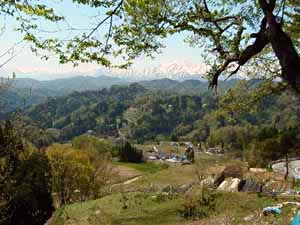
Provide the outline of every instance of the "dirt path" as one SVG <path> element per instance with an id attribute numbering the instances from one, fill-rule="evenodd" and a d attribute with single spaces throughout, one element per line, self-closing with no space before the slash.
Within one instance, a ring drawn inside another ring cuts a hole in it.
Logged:
<path id="1" fill-rule="evenodd" d="M 115 167 L 115 170 L 118 174 L 118 179 L 112 184 L 112 188 L 113 187 L 120 185 L 128 185 L 135 182 L 141 178 L 142 178 L 142 174 L 138 171 L 134 169 L 119 165 Z"/>
<path id="2" fill-rule="evenodd" d="M 127 185 L 132 183 L 140 179 L 141 178 L 143 177 L 141 176 L 137 176 L 137 177 L 127 180 L 123 182 L 123 185 Z"/>

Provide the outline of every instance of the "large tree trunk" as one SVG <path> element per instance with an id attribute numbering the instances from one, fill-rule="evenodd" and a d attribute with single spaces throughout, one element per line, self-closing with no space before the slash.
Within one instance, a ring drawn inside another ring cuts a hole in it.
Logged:
<path id="1" fill-rule="evenodd" d="M 270 43 L 275 54 L 278 59 L 281 66 L 282 78 L 284 80 L 294 88 L 299 90 L 300 80 L 300 58 L 289 35 L 283 31 L 282 23 L 276 20 L 276 16 L 273 13 L 274 8 L 277 0 L 268 0 L 270 1 L 263 0 L 259 0 L 260 5 L 264 13 L 267 20 L 266 27 L 266 34 Z"/>
<path id="2" fill-rule="evenodd" d="M 292 85 L 292 86 L 296 86 L 300 84 L 300 58 L 295 48 L 291 39 L 283 30 L 281 24 L 277 23 L 275 16 L 271 13 L 269 13 L 268 17 L 268 22 L 267 35 L 276 56 L 279 60 L 281 66 L 282 72 L 282 78 Z"/>

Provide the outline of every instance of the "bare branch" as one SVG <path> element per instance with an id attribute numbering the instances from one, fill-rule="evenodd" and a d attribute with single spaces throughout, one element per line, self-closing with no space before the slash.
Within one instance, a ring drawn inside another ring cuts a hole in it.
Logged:
<path id="1" fill-rule="evenodd" d="M 104 24 L 107 20 L 111 19 L 116 12 L 122 7 L 124 0 L 121 0 L 118 4 L 113 10 L 113 11 L 109 13 L 109 15 L 99 22 L 96 27 L 94 27 L 90 33 L 82 40 L 81 39 L 81 43 L 88 39 L 98 30 L 100 26 Z"/>
<path id="2" fill-rule="evenodd" d="M 110 21 L 109 29 L 107 35 L 106 43 L 105 44 L 104 51 L 102 55 L 103 58 L 106 53 L 107 55 L 109 41 L 112 35 L 113 18 L 113 16 L 111 16 Z"/>

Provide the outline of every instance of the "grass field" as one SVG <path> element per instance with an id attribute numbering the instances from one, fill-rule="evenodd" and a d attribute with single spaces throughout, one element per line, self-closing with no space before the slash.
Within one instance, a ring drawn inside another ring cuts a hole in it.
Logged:
<path id="1" fill-rule="evenodd" d="M 207 210 L 207 215 L 199 221 L 187 220 L 180 216 L 180 212 L 183 208 L 183 203 L 187 201 L 186 195 L 179 192 L 166 196 L 163 191 L 169 186 L 178 187 L 197 182 L 196 170 L 207 171 L 213 174 L 217 174 L 224 169 L 225 166 L 234 164 L 246 167 L 247 165 L 242 162 L 221 157 L 204 154 L 196 154 L 196 164 L 183 166 L 171 164 L 168 166 L 158 163 L 143 163 L 139 164 L 112 162 L 118 169 L 121 175 L 128 178 L 133 177 L 137 177 L 141 178 L 127 185 L 120 184 L 110 195 L 96 200 L 68 205 L 61 209 L 57 210 L 48 225 L 118 225 L 204 225 L 209 224 L 218 225 L 222 225 L 225 220 L 229 220 L 231 225 L 247 224 L 251 225 L 254 223 L 245 221 L 246 217 L 256 218 L 261 214 L 263 207 L 275 205 L 283 201 L 290 200 L 294 200 L 292 198 L 284 199 L 283 198 L 275 199 L 268 197 L 261 197 L 256 194 L 242 193 L 220 192 L 212 191 L 213 200 L 213 207 L 202 206 Z M 268 221 L 275 225 L 288 225 L 293 214 L 289 208 L 283 210 L 282 215 L 276 216 L 271 215 L 263 218 L 264 221 Z M 199 193 L 200 187 L 196 186 L 192 193 Z"/>
<path id="2" fill-rule="evenodd" d="M 137 170 L 138 171 L 144 173 L 155 173 L 168 168 L 168 166 L 163 164 L 151 163 L 152 162 L 144 163 L 131 163 L 117 162 L 113 162 L 114 165 L 119 166 L 126 167 Z"/>
<path id="3" fill-rule="evenodd" d="M 180 216 L 179 211 L 182 207 L 183 200 L 183 196 L 179 196 L 171 198 L 154 198 L 158 193 L 139 193 L 118 194 L 111 195 L 97 200 L 69 205 L 62 209 L 58 210 L 49 225 L 63 225 L 67 224 L 82 225 L 96 224 L 103 225 L 113 224 L 114 225 L 158 225 L 189 224 L 193 220 L 186 220 Z M 209 224 L 217 218 L 230 220 L 232 225 L 247 224 L 251 224 L 246 222 L 244 218 L 251 216 L 258 216 L 261 212 L 262 208 L 271 205 L 278 204 L 281 200 L 277 201 L 271 198 L 261 197 L 255 194 L 237 193 L 224 193 L 220 192 L 215 194 L 217 197 L 215 201 L 215 208 L 208 212 L 207 217 L 203 218 L 200 222 L 194 224 Z M 287 225 L 292 215 L 290 209 L 285 209 L 282 215 L 278 216 L 271 216 L 263 217 L 263 221 L 269 221 L 279 225 Z"/>

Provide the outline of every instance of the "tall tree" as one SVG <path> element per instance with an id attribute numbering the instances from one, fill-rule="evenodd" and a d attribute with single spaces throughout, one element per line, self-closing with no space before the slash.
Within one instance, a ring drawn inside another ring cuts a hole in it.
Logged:
<path id="1" fill-rule="evenodd" d="M 11 201 L 8 203 L 7 208 L 10 214 L 10 219 L 4 224 L 19 225 L 43 225 L 49 219 L 53 212 L 54 208 L 52 204 L 51 185 L 51 179 L 50 168 L 48 160 L 44 153 L 33 153 L 29 158 L 23 161 L 17 171 L 15 178 L 15 184 L 13 188 L 14 194 Z"/>
<path id="2" fill-rule="evenodd" d="M 47 155 L 49 159 L 53 176 L 52 183 L 53 191 L 57 193 L 60 202 L 60 206 L 77 201 L 83 201 L 89 199 L 96 199 L 102 194 L 103 188 L 107 185 L 114 175 L 110 157 L 106 154 L 98 151 L 99 150 L 92 147 L 93 143 L 89 143 L 84 149 L 75 149 L 67 145 L 55 144 L 47 148 Z M 78 145 L 78 138 L 77 143 Z"/>
<path id="3" fill-rule="evenodd" d="M 7 121 L 3 127 L 0 124 L 0 197 L 1 204 L 0 207 L 0 224 L 11 225 L 40 225 L 44 224 L 53 211 L 50 181 L 51 177 L 47 159 L 45 155 L 37 153 L 30 154 L 26 159 L 22 159 L 22 154 L 24 157 L 24 145 L 14 130 L 10 122 Z"/>

